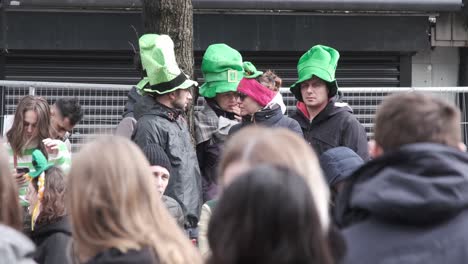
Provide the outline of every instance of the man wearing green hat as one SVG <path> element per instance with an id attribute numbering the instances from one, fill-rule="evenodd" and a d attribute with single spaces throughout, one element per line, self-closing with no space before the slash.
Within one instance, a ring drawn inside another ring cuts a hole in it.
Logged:
<path id="1" fill-rule="evenodd" d="M 237 102 L 238 96 L 236 91 L 239 83 L 243 76 L 242 56 L 238 51 L 225 44 L 212 44 L 207 49 L 203 57 L 201 69 L 206 82 L 199 89 L 200 95 L 204 97 L 205 101 L 202 110 L 195 113 L 195 137 L 197 148 L 197 154 L 202 175 L 203 185 L 203 197 L 205 202 L 216 197 L 218 188 L 216 183 L 217 173 L 217 167 L 221 153 L 221 149 L 231 127 L 239 122 L 235 118 L 239 118 L 240 110 Z"/>
<path id="2" fill-rule="evenodd" d="M 139 39 L 140 53 L 143 68 L 146 72 L 149 84 L 141 88 L 145 95 L 135 104 L 134 113 L 137 122 L 133 139 L 142 149 L 149 144 L 157 144 L 165 151 L 170 160 L 173 171 L 165 194 L 179 202 L 185 214 L 186 219 L 185 226 L 193 229 L 197 224 L 202 204 L 200 172 L 195 150 L 192 144 L 190 134 L 187 123 L 183 116 L 184 111 L 192 99 L 189 88 L 198 84 L 187 78 L 185 74 L 180 70 L 176 62 L 174 52 L 174 44 L 168 35 L 146 34 Z"/>
<path id="3" fill-rule="evenodd" d="M 319 156 L 329 149 L 340 146 L 344 146 L 350 148 L 358 154 L 363 160 L 368 160 L 367 136 L 364 128 L 359 122 L 353 114 L 352 109 L 345 103 L 339 102 L 338 88 L 335 73 L 340 55 L 338 51 L 330 47 L 320 45 L 316 45 L 304 54 L 300 59 L 297 66 L 299 79 L 289 88 L 298 101 L 296 112 L 290 116 L 299 122 L 303 131 L 305 139 L 313 147 Z"/>

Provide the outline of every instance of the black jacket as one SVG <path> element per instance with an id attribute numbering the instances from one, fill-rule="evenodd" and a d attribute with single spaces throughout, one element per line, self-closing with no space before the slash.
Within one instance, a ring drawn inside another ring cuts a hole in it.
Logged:
<path id="1" fill-rule="evenodd" d="M 202 204 L 201 181 L 201 177 L 195 149 L 193 145 L 187 123 L 180 113 L 157 102 L 150 96 L 144 96 L 136 103 L 134 113 L 137 120 L 136 128 L 133 139 L 137 145 L 143 149 L 147 144 L 158 144 L 163 148 L 171 161 L 172 169 L 171 176 L 165 194 L 173 198 L 180 203 L 188 221 L 190 226 L 196 226 L 197 224 Z"/>
<path id="2" fill-rule="evenodd" d="M 133 86 L 129 92 L 128 94 L 128 98 L 127 103 L 126 103 L 124 108 L 124 112 L 122 115 L 123 118 L 128 117 L 134 117 L 134 108 L 136 103 L 140 100 L 142 96 L 138 93 L 136 86 Z"/>
<path id="3" fill-rule="evenodd" d="M 229 132 L 229 136 L 235 133 L 242 128 L 253 124 L 268 127 L 280 127 L 289 129 L 303 137 L 303 134 L 300 126 L 297 121 L 284 115 L 283 114 L 280 107 L 278 105 L 274 105 L 272 109 L 268 108 L 263 109 L 257 112 L 250 118 L 244 119 L 242 123 L 233 126 Z"/>
<path id="4" fill-rule="evenodd" d="M 34 255 L 34 260 L 39 264 L 62 264 L 71 263 L 70 253 L 71 231 L 71 227 L 66 217 L 64 217 L 56 222 L 50 224 L 36 225 L 35 230 L 31 232 L 31 238 L 37 248 Z"/>
<path id="5" fill-rule="evenodd" d="M 368 152 L 367 137 L 365 129 L 359 122 L 353 114 L 352 109 L 346 104 L 338 102 L 338 96 L 335 96 L 328 104 L 310 123 L 307 110 L 303 103 L 299 103 L 295 112 L 289 116 L 297 121 L 302 129 L 305 139 L 313 148 L 316 152 L 318 156 L 329 149 L 341 146 L 348 147 L 358 154 L 364 160 L 369 160 Z"/>
<path id="6" fill-rule="evenodd" d="M 346 226 L 343 233 L 348 244 L 348 252 L 344 263 L 377 264 L 381 263 L 390 264 L 394 263 L 419 264 L 444 263 L 468 263 L 468 154 L 450 147 L 436 144 L 421 143 L 408 145 L 369 162 L 354 173 L 348 187 L 338 198 L 342 206 L 338 206 L 337 221 Z"/>
<path id="7" fill-rule="evenodd" d="M 154 264 L 159 263 L 157 258 L 150 249 L 146 248 L 139 251 L 131 250 L 126 253 L 123 253 L 116 249 L 113 248 L 100 253 L 84 264 L 131 264 L 135 263 L 142 264 Z"/>

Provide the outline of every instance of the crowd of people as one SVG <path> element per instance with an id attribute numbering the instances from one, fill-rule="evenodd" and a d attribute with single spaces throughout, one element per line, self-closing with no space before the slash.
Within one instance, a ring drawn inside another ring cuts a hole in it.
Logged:
<path id="1" fill-rule="evenodd" d="M 73 128 L 83 117 L 83 110 L 77 99 L 62 98 L 50 105 L 43 97 L 27 96 L 19 100 L 13 123 L 0 147 L 0 263 L 196 263 L 218 264 L 269 263 L 371 264 L 380 263 L 468 263 L 468 235 L 463 231 L 468 221 L 468 156 L 462 140 L 459 109 L 450 102 L 422 93 L 393 94 L 385 98 L 376 113 L 373 139 L 368 141 L 366 131 L 353 114 L 352 108 L 343 101 L 335 75 L 340 54 L 333 48 L 317 44 L 298 60 L 298 80 L 289 88 L 297 100 L 296 110 L 288 115 L 279 89 L 282 85 L 281 78 L 271 71 L 260 72 L 252 62 L 244 61 L 240 52 L 225 44 L 212 44 L 206 49 L 201 67 L 205 83 L 200 87 L 178 67 L 174 53 L 174 43 L 168 35 L 146 34 L 139 39 L 139 66 L 142 80 L 130 90 L 123 118 L 114 135 L 104 135 L 87 143 L 72 157 L 69 139 Z M 194 113 L 194 135 L 189 130 L 186 111 L 193 102 L 191 91 L 197 88 L 203 100 L 202 109 Z"/>

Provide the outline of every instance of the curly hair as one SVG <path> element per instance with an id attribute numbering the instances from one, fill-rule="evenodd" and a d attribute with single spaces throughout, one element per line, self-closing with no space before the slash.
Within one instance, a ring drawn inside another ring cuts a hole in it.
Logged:
<path id="1" fill-rule="evenodd" d="M 66 215 L 64 196 L 66 188 L 66 183 L 65 178 L 63 171 L 59 168 L 54 166 L 45 171 L 45 184 L 44 195 L 41 201 L 41 210 L 39 215 L 36 221 L 37 224 L 47 224 L 55 222 L 62 217 Z M 38 178 L 34 178 L 32 182 L 34 189 L 38 192 Z"/>
<path id="2" fill-rule="evenodd" d="M 268 88 L 273 91 L 278 92 L 281 87 L 282 83 L 282 79 L 276 75 L 273 71 L 269 70 L 267 70 L 267 71 L 257 78 L 257 81 Z"/>

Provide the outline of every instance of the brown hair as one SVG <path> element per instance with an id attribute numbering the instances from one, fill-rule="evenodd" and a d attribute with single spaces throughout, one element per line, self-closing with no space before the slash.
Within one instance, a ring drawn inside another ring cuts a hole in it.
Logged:
<path id="1" fill-rule="evenodd" d="M 375 142 L 385 151 L 392 150 L 406 144 L 425 142 L 437 143 L 457 147 L 461 140 L 460 115 L 459 109 L 447 101 L 424 94 L 415 92 L 413 93 L 402 93 L 389 96 L 382 102 L 377 111 L 375 121 Z"/>
<path id="2" fill-rule="evenodd" d="M 273 91 L 278 92 L 281 87 L 282 83 L 282 79 L 276 75 L 273 71 L 269 70 L 267 70 L 267 71 L 257 78 L 257 81 L 268 88 Z"/>
<path id="3" fill-rule="evenodd" d="M 69 182 L 68 200 L 67 204 L 71 218 L 76 253 L 82 259 L 91 257 L 110 248 L 115 248 L 123 252 L 130 250 L 140 250 L 145 247 L 151 248 L 161 263 L 201 263 L 201 257 L 189 240 L 184 235 L 161 201 L 155 190 L 155 181 L 152 175 L 149 164 L 141 150 L 128 139 L 116 136 L 107 136 L 85 145 L 74 157 L 68 178 Z M 99 159 L 95 156 L 99 152 Z"/>
<path id="4" fill-rule="evenodd" d="M 25 113 L 28 111 L 34 111 L 37 115 L 37 122 L 36 129 L 38 129 L 38 134 L 37 136 L 40 149 L 47 155 L 42 140 L 50 137 L 50 106 L 44 98 L 35 96 L 27 95 L 20 99 L 16 109 L 12 126 L 6 135 L 9 143 L 14 153 L 19 156 L 22 156 L 22 152 L 31 140 L 25 140 L 24 135 L 24 123 Z"/>
<path id="5" fill-rule="evenodd" d="M 0 204 L 0 223 L 9 226 L 18 230 L 22 230 L 22 213 L 18 197 L 18 191 L 16 183 L 15 183 L 10 170 L 8 156 L 4 148 L 2 143 L 0 141 Z"/>
<path id="6" fill-rule="evenodd" d="M 280 128 L 248 127 L 241 130 L 227 141 L 219 166 L 220 172 L 220 182 L 222 185 L 225 170 L 231 163 L 238 162 L 245 162 L 250 166 L 264 163 L 287 167 L 292 169 L 305 178 L 310 188 L 316 204 L 322 226 L 327 231 L 329 227 L 329 212 L 328 208 L 329 194 L 329 190 L 326 184 L 317 158 L 311 147 L 306 143 L 304 139 L 287 129 Z"/>
<path id="7" fill-rule="evenodd" d="M 64 197 L 66 186 L 65 178 L 63 171 L 59 168 L 54 166 L 45 171 L 45 181 L 44 192 L 43 197 L 41 201 L 41 208 L 40 213 L 36 221 L 37 224 L 45 224 L 52 223 L 56 221 L 62 217 L 66 215 L 66 211 L 64 201 Z M 39 177 L 32 179 L 31 182 L 36 192 L 38 192 L 38 181 Z"/>

